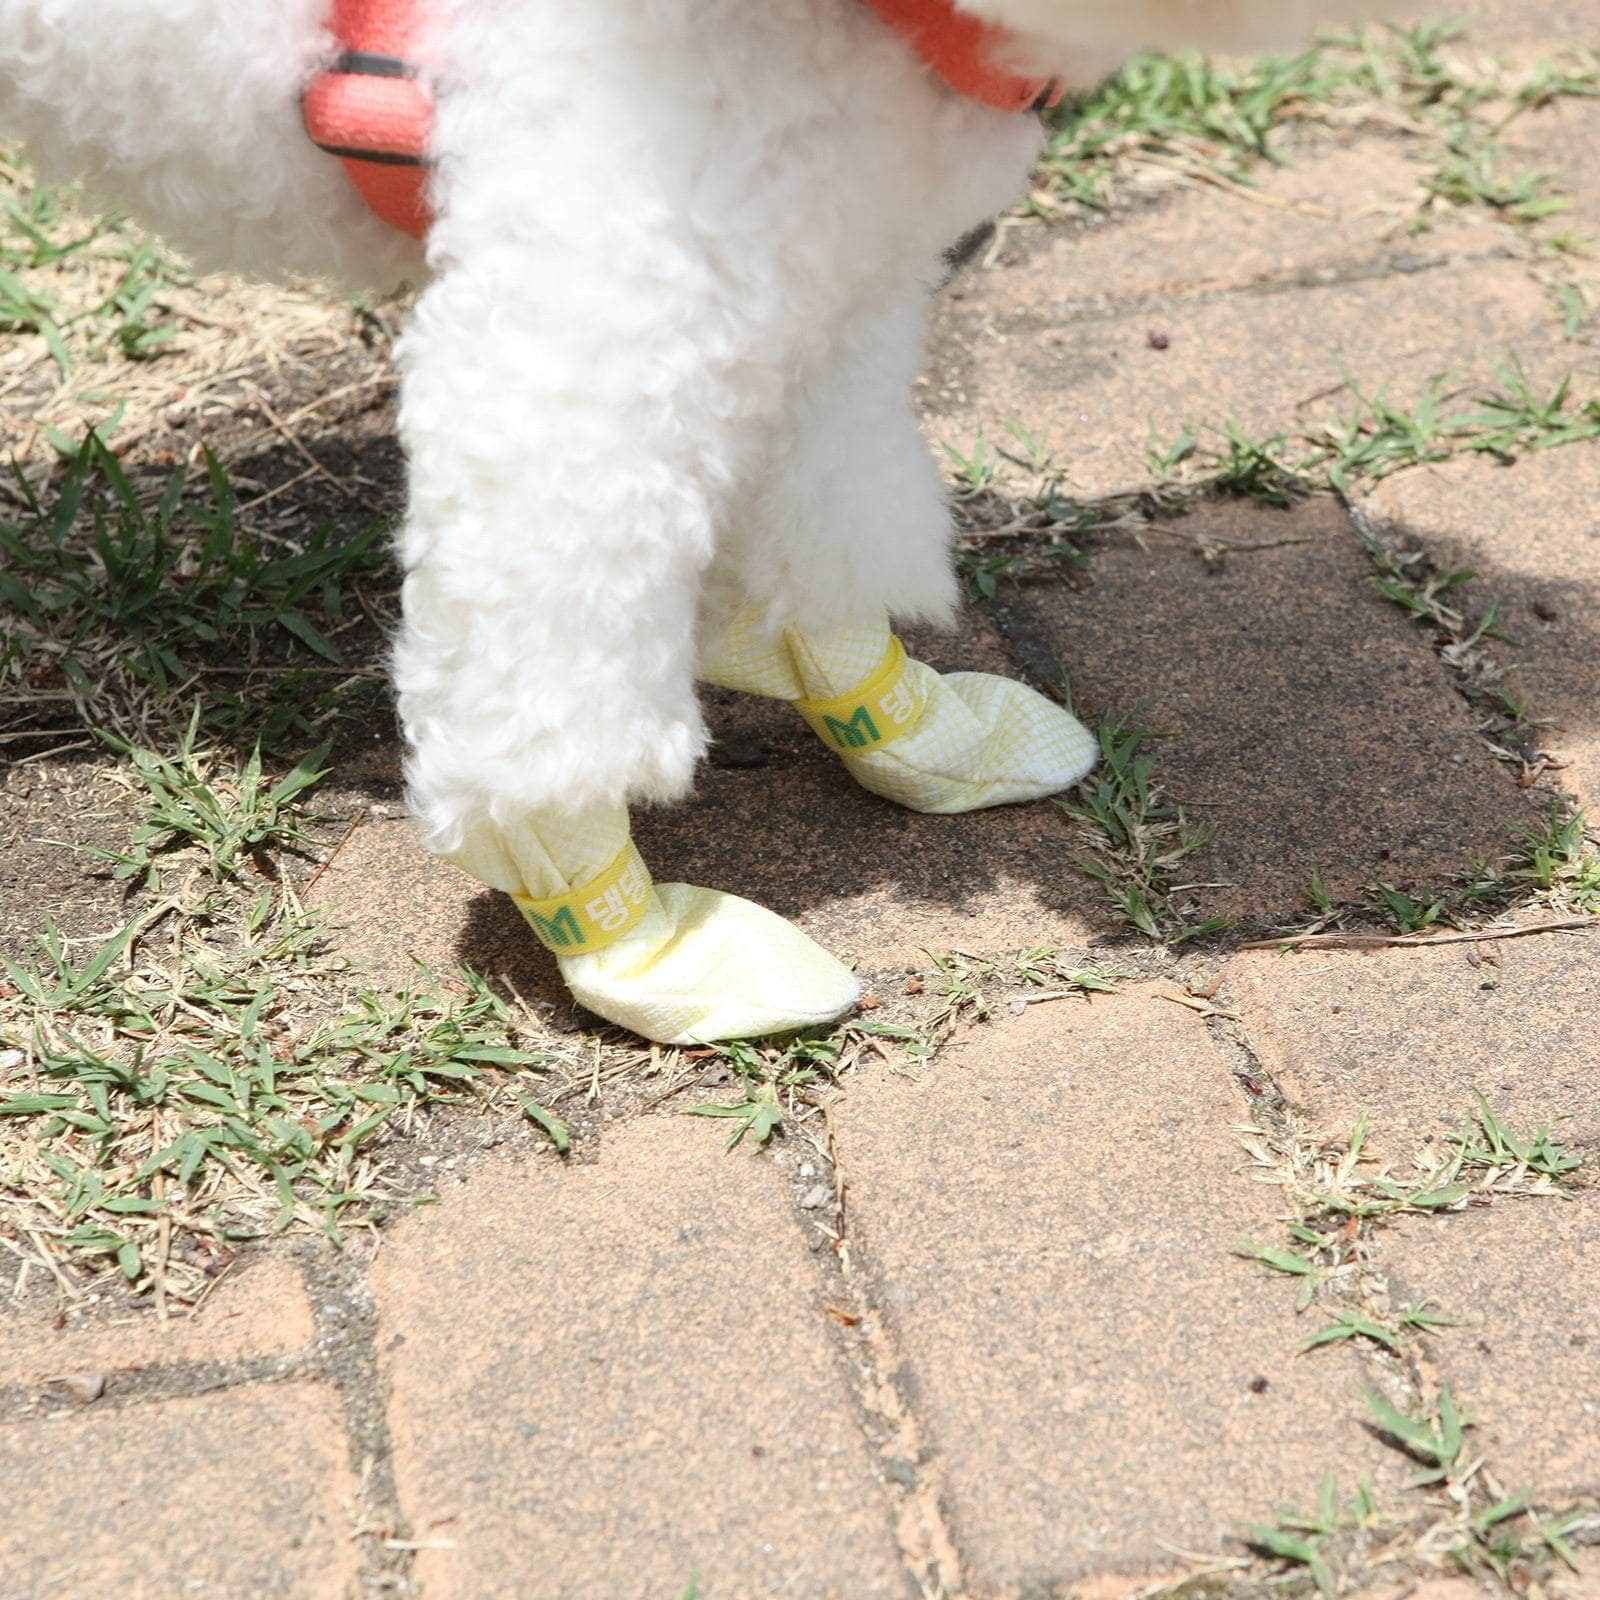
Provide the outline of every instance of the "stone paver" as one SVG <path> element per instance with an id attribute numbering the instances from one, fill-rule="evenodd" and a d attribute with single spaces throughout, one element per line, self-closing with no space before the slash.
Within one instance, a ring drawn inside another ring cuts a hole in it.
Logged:
<path id="1" fill-rule="evenodd" d="M 1081 704 L 1095 713 L 1145 704 L 1144 725 L 1178 735 L 1159 744 L 1160 774 L 1173 797 L 1216 828 L 1216 843 L 1185 870 L 1204 909 L 1273 918 L 1301 911 L 1313 864 L 1336 896 L 1358 896 L 1369 881 L 1455 877 L 1473 854 L 1502 847 L 1509 825 L 1543 815 L 1541 803 L 1519 788 L 1476 739 L 1474 718 L 1449 684 L 1425 639 L 1373 589 L 1367 557 L 1332 501 L 1312 501 L 1287 514 L 1228 502 L 1203 507 L 1181 523 L 1095 557 L 1089 588 L 1035 585 L 1007 599 L 1003 618 L 1035 671 L 1059 654 Z M 1236 551 L 1216 567 L 1204 568 L 1193 543 L 1199 538 L 1278 547 Z"/>
<path id="2" fill-rule="evenodd" d="M 1572 366 L 1548 292 L 1517 262 L 1457 264 L 1404 280 L 1404 292 L 1389 278 L 1173 303 L 1155 323 L 1149 307 L 1110 316 L 1063 320 L 1047 283 L 1018 289 L 1007 272 L 969 273 L 964 299 L 944 302 L 935 319 L 936 381 L 922 391 L 928 431 L 936 439 L 968 450 L 979 433 L 1002 440 L 1006 418 L 1022 424 L 1061 467 L 1073 492 L 1090 495 L 1143 487 L 1151 477 L 1146 453 L 1153 441 L 1168 447 L 1189 424 L 1220 428 L 1231 419 L 1256 438 L 1348 416 L 1355 403 L 1344 387 L 1348 376 L 1368 393 L 1384 385 L 1395 403 L 1408 404 L 1445 370 L 1489 378 L 1507 351 L 1519 351 L 1536 379 Z M 1151 330 L 1166 334 L 1167 348 L 1153 347 Z M 1093 286 L 1079 282 L 1075 293 L 1090 296 Z"/>
<path id="3" fill-rule="evenodd" d="M 1539 731 L 1539 741 L 1571 764 L 1557 776 L 1600 816 L 1600 527 L 1600 444 L 1587 443 L 1527 456 L 1508 469 L 1479 458 L 1397 476 L 1380 484 L 1367 503 L 1404 535 L 1420 539 L 1450 562 L 1477 570 L 1479 603 L 1499 602 L 1499 627 L 1512 642 L 1495 647 L 1495 655 L 1513 665 L 1512 677 L 1536 718 L 1550 718 L 1554 726 Z"/>
<path id="4" fill-rule="evenodd" d="M 375 1271 L 380 1348 L 391 1385 L 397 1481 L 416 1539 L 453 1545 L 421 1552 L 418 1577 L 433 1600 L 677 1600 L 697 1571 L 708 1600 L 863 1600 L 909 1593 L 890 1529 L 889 1502 L 876 1480 L 840 1361 L 832 1349 L 820 1284 L 784 1184 L 763 1158 L 724 1153 L 725 1124 L 669 1116 L 640 1120 L 604 1140 L 595 1165 L 563 1169 L 550 1159 L 480 1168 L 437 1209 L 396 1230 Z"/>
<path id="5" fill-rule="evenodd" d="M 1407 1219 L 1380 1236 L 1376 1258 L 1403 1304 L 1423 1297 L 1464 1324 L 1433 1341 L 1435 1361 L 1465 1409 L 1479 1420 L 1472 1443 L 1509 1494 L 1530 1487 L 1557 1501 L 1568 1493 L 1600 1498 L 1600 1248 L 1600 1204 L 1591 1192 L 1571 1202 L 1550 1199 L 1499 1202 L 1487 1210 L 1430 1219 Z"/>
<path id="6" fill-rule="evenodd" d="M 1357 1368 L 1348 1351 L 1301 1359 L 1289 1295 L 1229 1251 L 1240 1235 L 1268 1236 L 1273 1193 L 1242 1178 L 1232 1127 L 1244 1115 L 1243 1099 L 1197 1018 L 1145 986 L 1089 1006 L 1059 1002 L 974 1032 L 917 1078 L 861 1075 L 832 1112 L 855 1238 L 906 1361 L 901 1386 L 922 1413 L 948 1485 L 949 1516 L 975 1592 L 1045 1594 L 1080 1576 L 1171 1567 L 1173 1546 L 1204 1552 L 1280 1503 L 1310 1504 L 1322 1473 L 1386 1472 L 1385 1453 L 1362 1428 Z"/>
<path id="7" fill-rule="evenodd" d="M 1519 1128 L 1567 1115 L 1560 1136 L 1575 1143 L 1600 1144 L 1595 1042 L 1600 1021 L 1600 929 L 1594 931 L 1430 949 L 1404 948 L 1364 952 L 1248 953 L 1230 963 L 1225 978 L 1253 1049 L 1292 1099 L 1329 1135 L 1346 1133 L 1364 1110 L 1372 1119 L 1372 1150 L 1398 1160 L 1463 1125 L 1472 1108 L 1474 1087 Z"/>
<path id="8" fill-rule="evenodd" d="M 1536 44 L 1542 54 L 1550 53 L 1569 43 L 1592 49 L 1600 35 L 1600 5 L 1594 0 L 1460 0 L 1451 7 L 1450 15 L 1460 17 L 1469 27 L 1467 38 L 1479 49 L 1496 49 L 1523 43 Z"/>
<path id="9" fill-rule="evenodd" d="M 218 1361 L 286 1353 L 308 1345 L 315 1334 L 311 1308 L 293 1264 L 278 1258 L 268 1258 L 243 1266 L 216 1287 L 193 1316 L 176 1309 L 165 1325 L 149 1313 L 132 1313 L 109 1320 L 94 1316 L 93 1308 L 69 1307 L 61 1317 L 0 1309 L 0 1384 L 35 1384 L 55 1377 L 116 1372 L 179 1361 Z"/>
<path id="10" fill-rule="evenodd" d="M 1248 195 L 1197 185 L 1169 189 L 1159 197 L 1159 225 L 1138 211 L 1008 231 L 1003 245 L 1005 301 L 1050 310 L 1062 324 L 1138 307 L 1148 312 L 1150 330 L 1172 333 L 1167 314 L 1187 315 L 1190 299 L 1253 289 L 1273 289 L 1389 271 L 1414 271 L 1463 254 L 1486 256 L 1505 250 L 1509 233 L 1484 210 L 1444 211 L 1433 226 L 1415 235 L 1410 230 L 1430 169 L 1421 150 L 1400 144 L 1329 140 L 1294 151 L 1291 165 L 1266 169 Z M 975 280 L 967 276 L 948 291 L 957 306 L 971 297 Z M 980 275 L 975 286 L 983 296 L 988 286 Z"/>
<path id="11" fill-rule="evenodd" d="M 345 1600 L 355 1581 L 356 1559 L 347 1516 L 354 1487 L 332 1392 L 309 1384 L 250 1388 L 0 1428 L 0 1479 L 5 1485 L 5 1514 L 0 1519 L 0 1594 L 7 1600 L 61 1600 L 65 1597 L 165 1600 L 184 1594 L 223 1600 Z"/>

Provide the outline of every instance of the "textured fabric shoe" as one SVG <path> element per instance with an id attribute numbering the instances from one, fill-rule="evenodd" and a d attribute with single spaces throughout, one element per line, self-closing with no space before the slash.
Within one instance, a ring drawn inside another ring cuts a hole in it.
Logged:
<path id="1" fill-rule="evenodd" d="M 820 634 L 763 631 L 752 619 L 742 619 L 730 628 L 701 670 L 708 682 L 790 701 L 864 788 L 920 812 L 946 814 L 1041 798 L 1068 789 L 1094 768 L 1099 750 L 1094 735 L 1067 711 L 1017 681 L 977 672 L 942 675 L 908 656 L 884 618 Z"/>
<path id="2" fill-rule="evenodd" d="M 631 840 L 627 812 L 620 806 L 579 814 L 544 813 L 509 826 L 481 824 L 449 859 L 481 881 L 510 893 L 536 936 L 551 950 L 574 997 L 601 1017 L 658 1043 L 681 1044 L 759 1037 L 832 1022 L 856 1005 L 860 982 L 847 968 L 781 917 L 737 896 L 678 883 L 656 885 Z"/>

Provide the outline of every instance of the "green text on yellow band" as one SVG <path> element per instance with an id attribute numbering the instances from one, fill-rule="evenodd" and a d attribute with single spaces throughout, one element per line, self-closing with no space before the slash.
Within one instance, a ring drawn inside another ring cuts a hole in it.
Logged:
<path id="1" fill-rule="evenodd" d="M 794 704 L 816 734 L 830 747 L 843 754 L 862 753 L 882 747 L 906 735 L 918 724 L 926 702 L 913 685 L 903 644 L 893 635 L 883 661 L 870 677 L 846 694 L 827 699 L 800 699 Z"/>
<path id="2" fill-rule="evenodd" d="M 631 839 L 605 869 L 593 879 L 555 898 L 537 899 L 521 894 L 512 897 L 540 941 L 556 955 L 572 955 L 602 949 L 618 940 L 636 924 L 648 906 L 652 885 L 651 875 Z"/>

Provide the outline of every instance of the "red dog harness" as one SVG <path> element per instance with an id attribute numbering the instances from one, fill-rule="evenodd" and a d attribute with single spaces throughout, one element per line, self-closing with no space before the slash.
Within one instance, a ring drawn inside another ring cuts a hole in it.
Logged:
<path id="1" fill-rule="evenodd" d="M 339 57 L 310 83 L 303 98 L 304 123 L 314 143 L 340 159 L 366 204 L 381 220 L 420 240 L 432 222 L 426 194 L 434 99 L 415 62 L 425 0 L 334 0 L 330 29 L 343 49 Z M 1052 80 L 1027 78 L 996 69 L 990 64 L 1004 46 L 1005 31 L 956 12 L 953 0 L 865 0 L 879 16 L 904 36 L 927 67 L 959 94 L 1009 113 L 1057 102 L 1062 91 Z"/>
<path id="2" fill-rule="evenodd" d="M 424 0 L 334 0 L 329 27 L 344 52 L 310 83 L 301 101 L 305 125 L 314 144 L 340 158 L 367 205 L 382 221 L 420 240 L 432 222 L 425 192 L 433 116 L 433 97 L 415 62 Z"/>

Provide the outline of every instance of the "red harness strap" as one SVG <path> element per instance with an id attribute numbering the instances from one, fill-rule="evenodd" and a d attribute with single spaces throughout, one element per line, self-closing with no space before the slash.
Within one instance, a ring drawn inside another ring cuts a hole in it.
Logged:
<path id="1" fill-rule="evenodd" d="M 1054 80 L 1024 77 L 995 68 L 991 63 L 1003 50 L 1007 36 L 1004 30 L 958 12 L 951 0 L 866 0 L 870 6 L 886 23 L 898 30 L 932 71 L 957 93 L 1003 111 L 1020 112 L 1042 105 L 1053 105 L 1061 98 L 1062 88 Z"/>
<path id="2" fill-rule="evenodd" d="M 415 52 L 422 25 L 423 0 L 334 0 L 330 26 L 344 53 L 308 86 L 302 104 L 305 125 L 314 143 L 339 158 L 370 209 L 384 222 L 421 240 L 433 220 L 426 199 L 428 153 L 431 143 L 433 98 L 415 63 Z"/>
<path id="3" fill-rule="evenodd" d="M 339 158 L 370 209 L 384 222 L 421 240 L 433 221 L 425 196 L 434 100 L 414 61 L 426 0 L 333 0 L 330 28 L 344 52 L 308 86 L 302 101 L 306 129 L 315 144 Z M 999 110 L 1017 112 L 1060 99 L 1060 88 L 1051 80 L 1020 77 L 990 65 L 1006 39 L 1003 30 L 957 12 L 952 0 L 865 0 L 884 22 L 899 31 L 928 67 L 956 92 Z"/>

